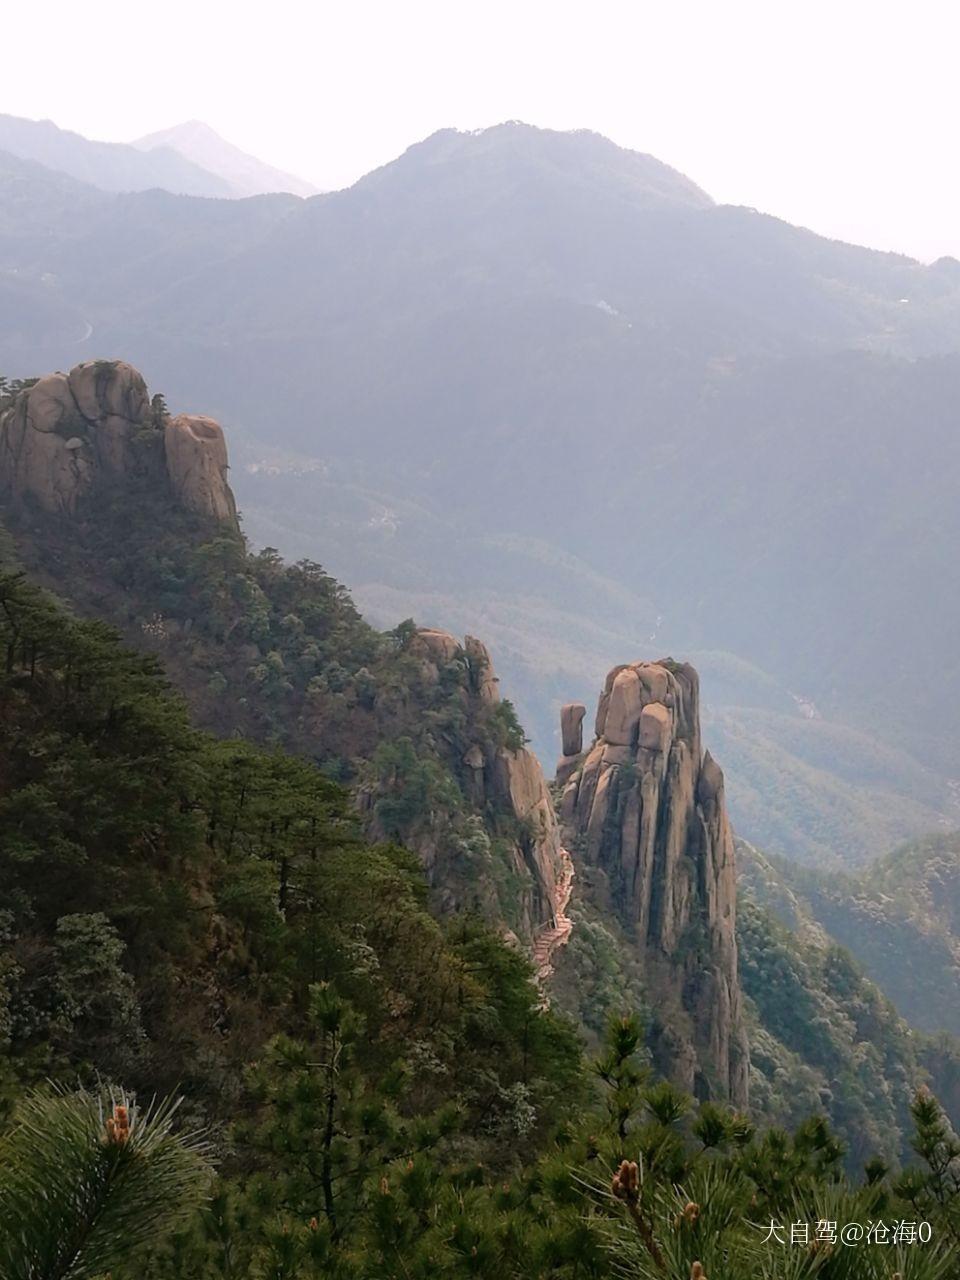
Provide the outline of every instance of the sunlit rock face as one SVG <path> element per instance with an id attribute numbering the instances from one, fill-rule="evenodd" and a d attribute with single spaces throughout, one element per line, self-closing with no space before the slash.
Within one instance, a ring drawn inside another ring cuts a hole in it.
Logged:
<path id="1" fill-rule="evenodd" d="M 722 771 L 701 746 L 698 677 L 693 667 L 666 660 L 615 667 L 608 675 L 599 701 L 593 746 L 578 758 L 566 750 L 578 745 L 574 728 L 577 712 L 564 707 L 560 813 L 562 841 L 594 876 L 598 887 L 642 952 L 651 1001 L 658 1013 L 653 1045 L 660 1067 L 697 1096 L 725 1098 L 739 1105 L 746 1102 L 749 1063 L 737 969 L 734 846 L 725 807 Z"/>
<path id="2" fill-rule="evenodd" d="M 227 478 L 228 460 L 223 431 L 219 424 L 209 417 L 179 415 L 165 423 L 164 438 L 166 462 L 171 484 L 182 505 L 222 522 L 236 523 L 236 506 Z"/>
<path id="3" fill-rule="evenodd" d="M 227 478 L 227 452 L 221 427 L 211 419 L 184 415 L 160 422 L 152 410 L 146 385 L 140 373 L 124 361 L 92 361 L 77 366 L 68 373 L 49 374 L 21 393 L 0 418 L 0 491 L 16 500 L 29 499 L 51 514 L 74 516 L 85 501 L 111 485 L 135 480 L 169 488 L 173 500 L 187 509 L 236 526 L 236 508 Z"/>

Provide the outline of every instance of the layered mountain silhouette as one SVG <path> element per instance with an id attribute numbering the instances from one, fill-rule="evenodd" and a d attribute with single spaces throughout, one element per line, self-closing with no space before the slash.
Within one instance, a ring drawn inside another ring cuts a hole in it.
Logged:
<path id="1" fill-rule="evenodd" d="M 304 201 L 281 195 L 212 203 L 158 191 L 110 196 L 16 160 L 0 161 L 0 369 L 21 376 L 121 349 L 172 397 L 239 424 L 244 441 L 234 483 L 252 536 L 292 554 L 314 554 L 351 582 L 370 617 L 387 624 L 406 616 L 489 637 L 541 753 L 551 751 L 556 704 L 573 694 L 591 702 L 603 674 L 621 654 L 690 656 L 720 694 L 705 710 L 707 742 L 726 760 L 733 824 L 764 847 L 813 860 L 865 861 L 897 840 L 957 819 L 952 781 L 960 772 L 960 668 L 955 659 L 960 603 L 952 590 L 960 453 L 954 423 L 960 383 L 960 264 L 948 259 L 931 265 L 828 240 L 752 210 L 718 205 L 680 173 L 591 133 L 553 133 L 512 122 L 470 135 L 444 129 L 347 190 Z"/>
<path id="2" fill-rule="evenodd" d="M 141 137 L 132 144 L 137 148 L 151 153 L 159 149 L 172 149 L 194 164 L 224 180 L 230 187 L 231 194 L 241 197 L 277 192 L 287 192 L 305 197 L 317 194 L 318 189 L 306 181 L 267 164 L 230 143 L 202 121 L 190 120 L 179 125 Z"/>
<path id="3" fill-rule="evenodd" d="M 62 129 L 50 120 L 34 121 L 8 115 L 0 115 L 0 149 L 22 159 L 35 161 L 107 191 L 119 192 L 161 188 L 181 194 L 199 196 L 226 196 L 232 193 L 225 180 L 193 163 L 178 151 L 165 146 L 151 152 L 143 152 L 130 145 L 89 140 L 78 133 Z"/>
<path id="4" fill-rule="evenodd" d="M 0 114 L 0 150 L 23 160 L 36 162 L 108 192 L 134 192 L 157 188 L 180 195 L 239 198 L 273 192 L 287 192 L 307 197 L 316 193 L 314 186 L 267 164 L 231 144 L 202 122 L 194 120 L 145 136 L 130 144 L 94 141 L 47 120 L 38 121 Z"/>

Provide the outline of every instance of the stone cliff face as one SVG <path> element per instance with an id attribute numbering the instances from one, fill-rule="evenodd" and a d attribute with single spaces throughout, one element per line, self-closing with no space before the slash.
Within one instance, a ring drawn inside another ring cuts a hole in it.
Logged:
<path id="1" fill-rule="evenodd" d="M 722 771 L 701 746 L 698 677 L 693 668 L 666 659 L 653 663 L 638 662 L 611 670 L 599 701 L 594 742 L 585 755 L 582 750 L 583 704 L 564 706 L 561 719 L 564 751 L 557 777 L 563 788 L 560 809 L 562 840 L 582 863 L 599 901 L 613 910 L 641 950 L 651 999 L 657 1010 L 654 1051 L 659 1066 L 696 1095 L 725 1098 L 740 1106 L 747 1098 L 748 1048 L 742 1019 L 735 933 L 735 871 L 733 842 L 725 807 Z"/>
<path id="2" fill-rule="evenodd" d="M 122 361 L 95 361 L 76 366 L 69 374 L 49 374 L 24 391 L 0 418 L 0 491 L 15 501 L 32 500 L 51 514 L 74 515 L 109 484 L 134 480 L 168 487 L 174 500 L 187 509 L 236 526 L 236 509 L 227 478 L 227 457 L 222 430 L 212 419 L 182 416 L 162 421 L 153 411 L 144 380 L 136 369 Z"/>
<path id="3" fill-rule="evenodd" d="M 525 942 L 534 943 L 540 933 L 558 927 L 557 908 L 564 896 L 568 875 L 561 848 L 560 833 L 553 802 L 537 758 L 526 746 L 511 747 L 493 745 L 484 730 L 484 714 L 500 702 L 498 683 L 487 647 L 470 635 L 461 643 L 449 633 L 432 629 L 420 629 L 413 638 L 408 651 L 418 659 L 429 682 L 439 681 L 444 666 L 462 661 L 468 673 L 463 695 L 468 742 L 455 765 L 467 796 L 479 811 L 502 812 L 512 819 L 513 833 L 509 842 L 515 884 L 519 885 L 518 919 Z M 428 875 L 432 859 L 427 856 Z"/>

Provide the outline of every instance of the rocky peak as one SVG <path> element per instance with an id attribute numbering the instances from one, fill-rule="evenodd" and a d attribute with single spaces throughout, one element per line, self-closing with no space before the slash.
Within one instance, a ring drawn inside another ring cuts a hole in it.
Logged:
<path id="1" fill-rule="evenodd" d="M 17 501 L 32 500 L 51 514 L 75 515 L 85 501 L 110 485 L 136 480 L 169 487 L 173 499 L 186 509 L 236 526 L 236 507 L 227 479 L 227 453 L 222 429 L 213 419 L 181 415 L 172 419 L 153 410 L 144 379 L 136 369 L 123 361 L 96 361 L 79 364 L 68 373 L 47 374 L 21 393 L 0 418 L 0 491 Z"/>
<path id="2" fill-rule="evenodd" d="M 701 746 L 698 675 L 692 667 L 665 659 L 615 667 L 608 675 L 598 703 L 595 740 L 585 754 L 581 751 L 582 704 L 568 704 L 562 711 L 564 755 L 557 774 L 563 786 L 560 810 L 562 840 L 590 871 L 600 896 L 604 897 L 642 953 L 652 1002 L 663 1014 L 654 1030 L 657 1062 L 690 1091 L 743 1104 L 747 1096 L 748 1048 L 742 1017 L 735 931 L 735 870 L 733 841 L 725 806 L 722 771 Z"/>

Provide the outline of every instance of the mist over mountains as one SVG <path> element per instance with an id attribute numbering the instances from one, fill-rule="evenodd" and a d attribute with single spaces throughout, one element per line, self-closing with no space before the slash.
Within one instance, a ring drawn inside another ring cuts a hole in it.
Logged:
<path id="1" fill-rule="evenodd" d="M 287 192 L 304 197 L 317 194 L 319 190 L 310 183 L 267 164 L 228 142 L 202 121 L 191 120 L 137 139 L 132 146 L 149 153 L 170 148 L 190 161 L 227 182 L 232 196 L 241 197 L 277 192 Z"/>
<path id="2" fill-rule="evenodd" d="M 160 189 L 176 194 L 221 198 L 237 198 L 273 192 L 288 192 L 303 196 L 316 194 L 316 188 L 301 179 L 268 165 L 229 143 L 207 125 L 195 119 L 143 137 L 130 144 L 93 141 L 46 120 L 38 121 L 0 114 L 0 150 L 24 160 L 38 163 L 110 192 L 125 192 Z"/>
<path id="3" fill-rule="evenodd" d="M 485 636 L 540 753 L 551 755 L 556 703 L 573 696 L 591 702 L 604 671 L 625 656 L 693 658 L 704 680 L 707 741 L 726 765 L 732 816 L 741 834 L 768 849 L 808 860 L 858 863 L 917 833 L 956 823 L 956 779 L 960 774 L 960 603 L 951 589 L 958 530 L 956 405 L 960 386 L 960 264 L 949 258 L 931 265 L 831 241 L 748 209 L 722 206 L 669 166 L 588 133 L 553 133 L 512 122 L 471 135 L 444 129 L 341 193 L 213 201 L 157 189 L 115 195 L 121 179 L 65 159 L 62 151 L 0 156 L 0 370 L 20 376 L 122 352 L 168 394 L 225 420 L 245 445 L 233 478 L 251 536 L 293 555 L 313 555 L 348 582 L 371 618 L 386 625 L 405 617 Z M 155 166 L 166 152 L 120 148 Z"/>

